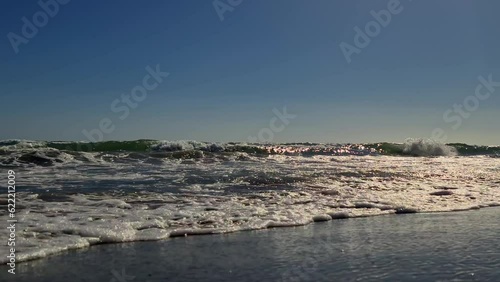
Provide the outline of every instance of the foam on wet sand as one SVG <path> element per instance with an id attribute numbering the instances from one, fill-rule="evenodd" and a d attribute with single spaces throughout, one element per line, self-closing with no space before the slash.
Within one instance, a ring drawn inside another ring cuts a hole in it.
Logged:
<path id="1" fill-rule="evenodd" d="M 84 248 L 96 244 L 167 239 L 171 237 L 219 233 L 303 225 L 316 221 L 399 213 L 458 211 L 500 205 L 500 165 L 498 159 L 480 156 L 468 157 L 413 158 L 405 157 L 373 156 L 360 157 L 354 156 L 325 156 L 303 157 L 275 155 L 257 163 L 249 161 L 245 169 L 253 168 L 257 171 L 267 172 L 274 166 L 279 170 L 295 174 L 279 177 L 309 177 L 307 181 L 297 181 L 285 188 L 259 189 L 243 193 L 233 193 L 220 188 L 222 184 L 183 183 L 183 190 L 178 192 L 140 190 L 126 193 L 111 191 L 94 191 L 64 194 L 60 191 L 42 191 L 22 192 L 21 183 L 18 189 L 16 215 L 18 219 L 16 237 L 16 262 L 40 258 L 72 249 Z M 37 181 L 43 185 L 50 185 L 43 175 L 58 174 L 57 168 L 40 168 L 39 171 L 19 171 L 20 179 L 26 183 Z M 225 175 L 237 166 L 211 163 L 194 165 Z M 7 238 L 8 230 L 1 229 L 0 236 Z M 236 183 L 232 181 L 227 187 L 237 184 L 253 187 L 247 183 Z M 8 245 L 2 245 L 0 251 L 7 254 Z M 71 181 L 72 174 L 61 175 Z M 7 258 L 3 255 L 0 262 L 6 264 Z M 102 179 L 110 179 L 111 175 L 102 175 Z M 141 176 L 137 171 L 134 180 Z M 74 173 L 75 178 L 82 176 Z M 101 177 L 93 174 L 92 178 Z"/>

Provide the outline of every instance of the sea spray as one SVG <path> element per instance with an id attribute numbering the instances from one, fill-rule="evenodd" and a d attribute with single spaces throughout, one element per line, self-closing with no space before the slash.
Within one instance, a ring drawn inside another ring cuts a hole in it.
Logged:
<path id="1" fill-rule="evenodd" d="M 403 153 L 414 156 L 454 156 L 458 155 L 457 149 L 453 147 L 447 145 L 430 139 L 416 139 L 408 138 L 403 145 Z"/>
<path id="2" fill-rule="evenodd" d="M 418 157 L 441 156 L 477 156 L 482 155 L 494 157 L 500 155 L 500 146 L 481 146 L 458 143 L 443 144 L 432 140 L 420 139 L 408 139 L 403 143 L 390 143 L 386 142 L 366 144 L 301 143 L 263 144 L 252 144 L 241 142 L 229 142 L 225 143 L 213 142 L 204 142 L 188 140 L 171 141 L 165 140 L 143 140 L 130 141 L 81 142 L 61 141 L 0 140 L 0 166 L 8 167 L 25 166 L 45 166 L 79 164 L 97 161 L 98 163 L 105 162 L 123 163 L 136 162 L 159 163 L 167 159 L 188 159 L 200 161 L 235 160 L 245 161 L 254 158 L 265 158 L 274 155 L 312 157 L 319 156 L 409 156 Z"/>

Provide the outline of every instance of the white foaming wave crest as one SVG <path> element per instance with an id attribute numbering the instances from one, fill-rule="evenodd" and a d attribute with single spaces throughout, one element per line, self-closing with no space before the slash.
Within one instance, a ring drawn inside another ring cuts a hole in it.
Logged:
<path id="1" fill-rule="evenodd" d="M 19 149 L 28 149 L 41 148 L 46 146 L 46 142 L 42 141 L 27 140 L 21 139 L 8 139 L 6 140 L 0 140 L 0 148 L 3 148 L 8 150 Z"/>
<path id="2" fill-rule="evenodd" d="M 76 160 L 73 155 L 61 151 L 53 148 L 39 147 L 30 147 L 29 145 L 21 148 L 15 147 L 13 151 L 11 148 L 6 150 L 11 150 L 9 154 L 0 155 L 0 166 L 8 166 L 32 167 L 45 164 L 46 165 L 63 166 L 70 163 L 75 162 L 81 163 L 81 161 Z M 6 147 L 16 146 L 18 145 L 10 145 Z"/>
<path id="3" fill-rule="evenodd" d="M 422 139 L 416 138 L 418 139 L 408 138 L 403 145 L 403 153 L 416 156 L 454 156 L 458 155 L 457 150 L 453 147 L 447 145 L 430 139 Z"/>
<path id="4" fill-rule="evenodd" d="M 197 150 L 220 151 L 224 150 L 226 146 L 221 143 L 215 143 L 203 142 L 191 140 L 186 140 L 170 141 L 164 140 L 166 141 L 161 141 L 157 144 L 151 146 L 151 149 L 159 151 L 176 151 Z"/>

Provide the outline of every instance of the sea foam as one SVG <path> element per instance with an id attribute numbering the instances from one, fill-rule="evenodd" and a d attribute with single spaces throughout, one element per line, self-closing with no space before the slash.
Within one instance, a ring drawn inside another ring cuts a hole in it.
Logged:
<path id="1" fill-rule="evenodd" d="M 457 150 L 453 147 L 447 145 L 430 139 L 407 139 L 403 145 L 403 153 L 414 156 L 454 156 L 458 155 Z"/>
<path id="2" fill-rule="evenodd" d="M 16 234 L 16 246 L 19 250 L 18 262 L 41 257 L 76 248 L 84 248 L 94 244 L 166 239 L 170 237 L 209 234 L 304 225 L 315 221 L 389 214 L 467 210 L 499 205 L 500 195 L 498 177 L 500 170 L 498 159 L 484 156 L 425 158 L 412 158 L 400 156 L 387 156 L 270 155 L 250 160 L 225 159 L 194 162 L 166 159 L 161 162 L 121 162 L 111 159 L 101 162 L 85 162 L 59 166 L 15 167 L 18 185 L 16 213 L 19 228 Z M 0 201 L 0 215 L 5 216 L 7 201 Z M 7 238 L 8 229 L 0 229 L 0 236 Z M 5 242 L 0 247 L 0 251 L 7 253 L 8 247 Z M 0 262 L 7 262 L 5 256 Z"/>

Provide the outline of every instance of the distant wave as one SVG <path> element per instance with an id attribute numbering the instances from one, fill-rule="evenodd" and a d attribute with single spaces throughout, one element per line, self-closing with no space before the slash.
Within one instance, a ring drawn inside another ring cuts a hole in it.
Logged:
<path id="1" fill-rule="evenodd" d="M 403 145 L 403 150 L 404 154 L 415 156 L 454 156 L 458 155 L 457 148 L 441 143 L 437 142 L 433 140 L 419 139 L 408 139 Z"/>
<path id="2" fill-rule="evenodd" d="M 462 156 L 485 155 L 493 157 L 498 157 L 500 154 L 500 146 L 488 146 L 470 145 L 463 143 L 450 143 L 444 144 L 428 139 L 417 139 L 409 138 L 403 144 L 383 142 L 385 143 L 372 144 L 366 145 L 369 147 L 375 146 L 383 155 L 392 155 L 413 156 L 418 157 L 422 156 L 426 157 L 437 156 Z"/>
<path id="3" fill-rule="evenodd" d="M 0 166 L 14 166 L 26 164 L 49 166 L 74 160 L 83 162 L 101 160 L 125 161 L 130 160 L 158 158 L 181 159 L 201 159 L 206 158 L 247 160 L 253 157 L 264 157 L 277 154 L 299 156 L 329 155 L 334 156 L 350 156 L 383 155 L 424 157 L 439 156 L 456 156 L 485 155 L 496 157 L 500 156 L 500 146 L 476 146 L 459 143 L 443 144 L 431 140 L 417 139 L 409 139 L 404 143 L 393 143 L 345 144 L 295 143 L 273 144 L 253 144 L 232 142 L 226 143 L 191 141 L 193 140 L 170 141 L 162 140 L 108 141 L 95 143 L 85 142 L 12 140 L 0 140 Z"/>

